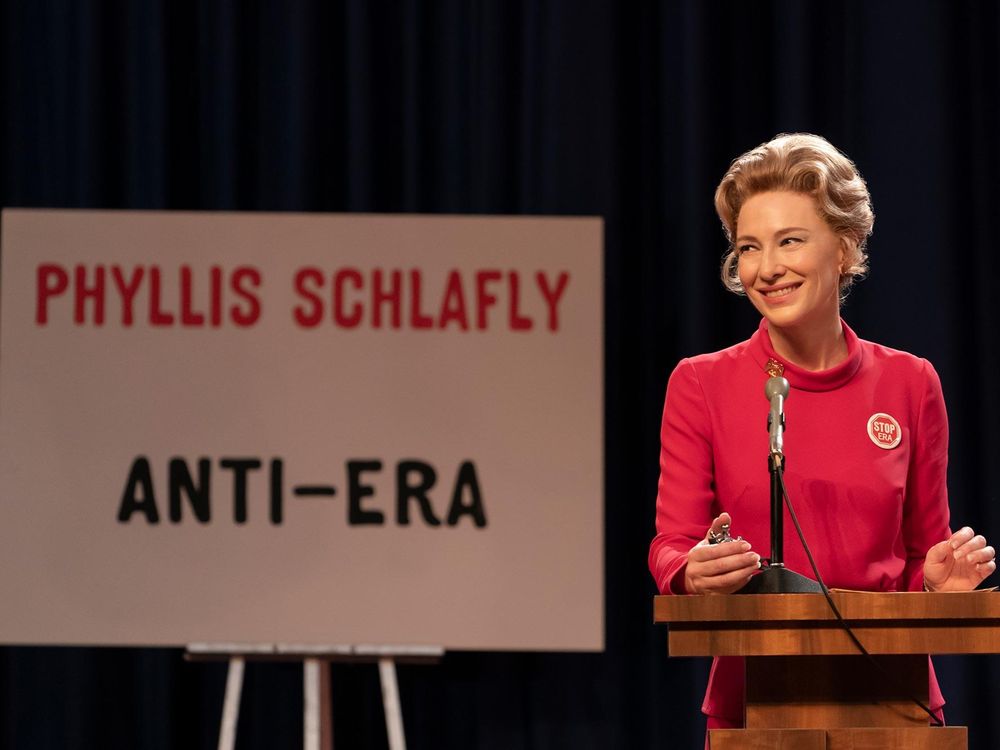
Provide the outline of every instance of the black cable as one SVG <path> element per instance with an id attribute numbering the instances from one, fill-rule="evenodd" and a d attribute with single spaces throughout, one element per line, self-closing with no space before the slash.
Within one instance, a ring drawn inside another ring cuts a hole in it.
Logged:
<path id="1" fill-rule="evenodd" d="M 853 632 L 851 628 L 841 614 L 831 596 L 828 588 L 824 582 L 808 546 L 787 492 L 783 478 L 783 471 L 780 467 L 777 471 L 778 478 L 785 504 L 817 581 L 828 604 L 839 623 L 857 648 L 880 673 L 891 683 L 895 684 L 917 705 L 931 717 L 933 726 L 941 727 L 945 724 L 932 710 L 914 695 L 898 680 L 896 676 L 887 671 L 867 650 Z"/>

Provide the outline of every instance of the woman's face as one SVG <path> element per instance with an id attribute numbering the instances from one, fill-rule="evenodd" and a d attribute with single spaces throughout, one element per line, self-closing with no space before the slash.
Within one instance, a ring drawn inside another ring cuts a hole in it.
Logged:
<path id="1" fill-rule="evenodd" d="M 736 243 L 739 277 L 750 300 L 772 327 L 783 329 L 821 330 L 839 317 L 839 290 L 840 272 L 845 256 L 845 240 L 834 232 L 819 214 L 814 199 L 809 195 L 785 191 L 758 193 L 745 201 L 738 216 Z"/>

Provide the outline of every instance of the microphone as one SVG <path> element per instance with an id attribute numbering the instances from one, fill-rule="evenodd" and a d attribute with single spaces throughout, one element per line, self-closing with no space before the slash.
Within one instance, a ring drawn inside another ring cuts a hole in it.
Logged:
<path id="1" fill-rule="evenodd" d="M 751 577 L 750 581 L 736 593 L 745 594 L 768 593 L 818 593 L 826 591 L 820 584 L 785 567 L 783 553 L 783 498 L 787 505 L 789 514 L 796 528 L 808 558 L 812 563 L 812 558 L 785 490 L 782 476 L 784 469 L 783 442 L 784 420 L 783 405 L 790 392 L 790 383 L 777 372 L 769 370 L 769 377 L 765 384 L 765 395 L 769 402 L 768 429 L 770 441 L 768 460 L 768 469 L 770 476 L 770 522 L 771 556 L 760 573 Z"/>
<path id="2" fill-rule="evenodd" d="M 783 409 L 784 401 L 788 396 L 790 388 L 789 382 L 783 377 L 769 377 L 765 383 L 765 395 L 770 403 L 770 409 L 768 417 L 769 445 L 769 452 L 779 458 L 783 457 L 783 435 L 785 424 Z"/>

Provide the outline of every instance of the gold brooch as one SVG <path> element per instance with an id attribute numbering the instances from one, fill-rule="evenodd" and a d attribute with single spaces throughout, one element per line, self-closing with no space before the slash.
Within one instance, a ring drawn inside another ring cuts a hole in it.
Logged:
<path id="1" fill-rule="evenodd" d="M 783 377 L 784 365 L 780 362 L 773 358 L 769 358 L 767 363 L 765 369 L 769 377 Z"/>

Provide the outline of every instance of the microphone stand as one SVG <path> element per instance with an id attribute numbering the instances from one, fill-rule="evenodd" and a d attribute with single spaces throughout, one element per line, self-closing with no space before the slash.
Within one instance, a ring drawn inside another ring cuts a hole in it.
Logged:
<path id="1" fill-rule="evenodd" d="M 789 390 L 788 380 L 778 377 L 770 377 L 766 384 L 764 392 L 773 405 L 768 417 L 768 430 L 771 436 L 771 443 L 768 458 L 768 469 L 770 476 L 770 506 L 771 558 L 762 560 L 762 571 L 754 575 L 744 587 L 735 593 L 739 594 L 788 593 L 822 593 L 822 587 L 815 581 L 786 568 L 783 561 L 783 475 L 785 460 L 783 455 L 782 434 L 784 427 L 784 413 L 781 405 Z"/>

